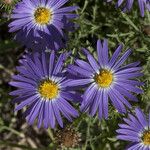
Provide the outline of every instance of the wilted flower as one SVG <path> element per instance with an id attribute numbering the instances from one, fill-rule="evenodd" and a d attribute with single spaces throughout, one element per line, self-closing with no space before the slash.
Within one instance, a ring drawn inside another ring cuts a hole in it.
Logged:
<path id="1" fill-rule="evenodd" d="M 63 128 L 65 129 L 59 130 L 57 132 L 56 137 L 56 141 L 60 148 L 63 149 L 74 148 L 79 146 L 81 139 L 81 133 L 80 133 L 73 128 L 71 127 L 66 126 L 68 127 Z"/>

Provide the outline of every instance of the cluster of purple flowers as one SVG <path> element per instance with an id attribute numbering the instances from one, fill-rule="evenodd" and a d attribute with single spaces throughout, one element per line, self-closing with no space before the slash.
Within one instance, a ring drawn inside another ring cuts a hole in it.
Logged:
<path id="1" fill-rule="evenodd" d="M 15 96 L 13 102 L 18 104 L 15 109 L 15 111 L 21 110 L 22 108 L 26 107 L 24 115 L 30 125 L 36 121 L 39 128 L 43 125 L 46 128 L 50 127 L 54 129 L 57 123 L 63 128 L 63 117 L 70 121 L 79 116 L 78 110 L 73 107 L 76 103 L 80 103 L 80 111 L 88 113 L 91 116 L 98 114 L 99 119 L 107 119 L 109 115 L 109 103 L 115 107 L 119 113 L 125 113 L 132 107 L 131 102 L 138 102 L 136 95 L 143 92 L 139 87 L 144 84 L 137 79 L 144 74 L 141 73 L 142 67 L 139 66 L 139 61 L 124 65 L 125 62 L 131 53 L 132 52 L 129 48 L 125 53 L 121 55 L 121 50 L 123 49 L 123 45 L 119 45 L 111 57 L 109 57 L 108 42 L 106 39 L 103 41 L 97 40 L 97 57 L 94 57 L 86 48 L 82 51 L 86 58 L 85 60 L 78 58 L 75 59 L 74 64 L 66 65 L 65 60 L 70 57 L 70 53 L 65 52 L 65 53 L 58 55 L 56 50 L 66 47 L 67 35 L 66 31 L 71 31 L 76 28 L 76 25 L 71 21 L 78 16 L 72 12 L 74 11 L 79 7 L 75 6 L 62 7 L 69 0 L 23 0 L 16 5 L 11 17 L 14 20 L 9 24 L 10 32 L 17 32 L 15 39 L 27 47 L 33 50 L 33 52 L 27 52 L 19 62 L 19 66 L 17 68 L 18 74 L 12 77 L 13 81 L 9 84 L 18 88 L 10 93 L 10 95 Z M 142 148 L 146 150 L 150 149 L 150 116 L 149 118 L 149 123 L 140 109 L 136 109 L 136 116 L 129 114 L 129 119 L 124 118 L 125 124 L 121 124 L 119 125 L 121 129 L 117 130 L 119 139 L 132 141 L 133 145 L 129 147 L 129 150 Z M 149 10 L 149 1 L 143 0 L 138 0 L 142 16 L 143 17 L 145 5 Z M 134 0 L 127 0 L 124 10 L 130 10 Z M 125 1 L 119 0 L 116 6 L 120 6 Z M 44 51 L 46 50 L 51 50 L 48 52 Z"/>

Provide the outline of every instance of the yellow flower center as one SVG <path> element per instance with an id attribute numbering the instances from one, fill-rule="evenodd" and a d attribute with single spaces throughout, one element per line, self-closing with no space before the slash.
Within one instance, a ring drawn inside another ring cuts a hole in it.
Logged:
<path id="1" fill-rule="evenodd" d="M 51 10 L 43 7 L 38 7 L 40 8 L 37 8 L 34 14 L 34 16 L 36 23 L 41 24 L 39 25 L 44 25 L 49 23 L 49 22 L 52 18 L 52 14 Z"/>
<path id="2" fill-rule="evenodd" d="M 146 131 L 143 135 L 142 140 L 143 138 L 143 143 L 146 145 L 150 145 L 150 131 Z"/>
<path id="3" fill-rule="evenodd" d="M 58 95 L 58 93 L 59 89 L 57 84 L 50 80 L 46 80 L 48 81 L 45 81 L 40 85 L 38 90 L 42 97 L 46 98 L 47 99 L 52 99 L 57 97 Z"/>
<path id="4" fill-rule="evenodd" d="M 99 74 L 97 74 L 95 75 L 95 79 L 96 83 L 100 86 L 98 87 L 106 88 L 110 86 L 113 80 L 113 75 L 110 71 L 103 69 L 102 69 Z"/>

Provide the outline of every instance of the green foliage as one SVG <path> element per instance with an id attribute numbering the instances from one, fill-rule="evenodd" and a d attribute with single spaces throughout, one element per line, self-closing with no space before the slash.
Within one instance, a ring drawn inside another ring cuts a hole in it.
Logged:
<path id="1" fill-rule="evenodd" d="M 146 12 L 144 18 L 140 17 L 139 9 L 136 6 L 129 14 L 125 14 L 120 11 L 115 9 L 114 5 L 107 4 L 99 0 L 74 0 L 69 4 L 78 5 L 81 7 L 77 12 L 80 18 L 76 20 L 79 26 L 75 32 L 69 34 L 69 38 L 67 50 L 71 50 L 73 55 L 66 63 L 72 63 L 75 56 L 79 56 L 84 59 L 84 57 L 81 52 L 82 47 L 88 48 L 93 53 L 95 53 L 96 43 L 97 39 L 107 38 L 109 40 L 110 56 L 120 42 L 124 45 L 124 51 L 129 48 L 133 48 L 133 53 L 127 62 L 140 61 L 142 66 L 144 75 L 141 79 L 145 84 L 142 88 L 145 90 L 144 94 L 138 96 L 140 102 L 132 104 L 134 107 L 139 106 L 146 111 L 147 113 L 150 107 L 150 102 L 149 100 L 150 94 L 150 33 L 146 29 L 150 24 L 150 13 Z M 18 64 L 17 61 L 24 51 L 23 47 L 13 41 L 13 35 L 8 33 L 7 25 L 9 21 L 9 17 L 4 19 L 1 15 L 0 20 L 0 115 L 0 149 L 3 148 L 11 149 L 13 147 L 17 147 L 21 149 L 34 150 L 47 150 L 45 149 L 55 150 L 57 145 L 54 139 L 56 131 L 46 131 L 42 129 L 37 129 L 36 126 L 31 127 L 27 125 L 22 117 L 22 110 L 17 114 L 13 112 L 14 106 L 10 103 L 11 99 L 8 94 L 11 90 L 8 84 L 10 77 L 15 71 L 15 66 Z M 123 150 L 127 144 L 126 142 L 119 141 L 115 138 L 116 134 L 115 131 L 118 127 L 118 125 L 122 120 L 123 115 L 118 114 L 110 105 L 108 120 L 99 121 L 97 116 L 91 118 L 85 114 L 83 114 L 73 122 L 73 124 L 66 123 L 67 125 L 71 125 L 82 134 L 82 140 L 80 144 L 80 148 L 75 149 L 78 150 Z M 14 5 L 9 6 L 0 1 L 1 10 L 0 12 L 2 15 L 5 9 L 7 14 L 10 13 Z"/>

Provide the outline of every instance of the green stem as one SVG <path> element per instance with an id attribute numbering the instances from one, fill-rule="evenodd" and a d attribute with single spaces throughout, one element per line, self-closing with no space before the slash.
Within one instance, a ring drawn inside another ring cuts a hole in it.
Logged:
<path id="1" fill-rule="evenodd" d="M 52 141 L 54 141 L 55 140 L 53 134 L 52 130 L 51 130 L 49 127 L 47 131 L 49 136 Z"/>
<path id="2" fill-rule="evenodd" d="M 19 134 L 21 133 L 13 129 L 6 126 L 4 126 L 0 128 L 0 132 L 3 132 L 1 131 L 6 130 L 12 132 L 12 133 L 17 135 L 21 137 L 21 138 L 24 137 L 24 134 Z"/>
<path id="3" fill-rule="evenodd" d="M 90 134 L 90 130 L 91 122 L 91 118 L 88 123 L 87 131 L 86 135 L 87 133 L 86 138 L 85 147 L 84 145 L 83 150 L 86 150 L 88 145 Z"/>
<path id="4" fill-rule="evenodd" d="M 14 143 L 7 141 L 9 142 L 4 141 L 0 141 L 0 147 L 3 147 L 1 148 L 5 147 L 6 149 L 6 147 L 12 149 L 12 147 L 21 148 L 19 149 L 26 150 L 48 150 L 44 148 L 45 149 L 39 148 L 31 148 L 24 145 L 22 145 Z"/>
<path id="5" fill-rule="evenodd" d="M 147 19 L 148 17 L 148 21 L 150 24 L 150 15 L 149 11 L 146 11 Z"/>
<path id="6" fill-rule="evenodd" d="M 140 30 L 138 28 L 132 21 L 128 16 L 129 15 L 124 14 L 126 13 L 121 12 L 122 15 L 125 20 L 137 31 L 140 32 Z"/>
<path id="7" fill-rule="evenodd" d="M 85 1 L 82 11 L 81 10 L 81 14 L 82 14 L 86 8 L 88 4 L 88 0 Z"/>

